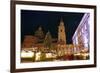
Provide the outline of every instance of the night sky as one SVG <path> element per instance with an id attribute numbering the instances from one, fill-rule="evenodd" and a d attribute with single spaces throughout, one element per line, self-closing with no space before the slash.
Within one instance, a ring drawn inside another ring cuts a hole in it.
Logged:
<path id="1" fill-rule="evenodd" d="M 41 11 L 25 10 L 21 10 L 21 42 L 23 42 L 24 36 L 27 35 L 34 35 L 34 32 L 37 30 L 39 26 L 41 26 L 45 34 L 49 31 L 51 33 L 52 37 L 53 38 L 57 38 L 58 34 L 58 28 L 61 18 L 63 19 L 65 27 L 66 36 L 67 44 L 73 43 L 72 42 L 72 37 L 81 20 L 84 14 L 85 13 L 81 13 L 67 12 L 57 12 L 45 11 Z"/>

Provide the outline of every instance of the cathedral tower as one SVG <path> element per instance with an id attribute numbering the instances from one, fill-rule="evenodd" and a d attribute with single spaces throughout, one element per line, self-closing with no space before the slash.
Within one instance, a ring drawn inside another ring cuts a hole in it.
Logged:
<path id="1" fill-rule="evenodd" d="M 64 42 L 62 43 L 66 44 L 66 39 L 65 28 L 63 20 L 61 18 L 60 23 L 58 27 L 58 42 Z"/>

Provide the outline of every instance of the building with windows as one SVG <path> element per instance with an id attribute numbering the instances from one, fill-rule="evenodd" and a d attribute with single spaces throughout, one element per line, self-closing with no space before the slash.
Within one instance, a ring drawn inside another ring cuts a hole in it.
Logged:
<path id="1" fill-rule="evenodd" d="M 73 44 L 74 45 L 75 45 L 74 51 L 77 52 L 79 52 L 83 50 L 85 51 L 89 51 L 90 35 L 89 33 L 90 33 L 89 29 L 90 31 L 90 25 L 89 21 L 90 15 L 89 13 L 85 13 L 80 23 L 79 24 L 79 25 L 76 30 L 72 38 Z"/>

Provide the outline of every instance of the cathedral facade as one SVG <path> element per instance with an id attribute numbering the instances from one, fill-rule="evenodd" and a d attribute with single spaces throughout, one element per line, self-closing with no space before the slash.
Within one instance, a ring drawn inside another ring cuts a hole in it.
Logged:
<path id="1" fill-rule="evenodd" d="M 47 34 L 49 33 L 51 32 L 46 32 L 48 33 L 45 35 L 43 34 L 42 27 L 39 27 L 37 31 L 36 31 L 34 35 L 28 35 L 24 36 L 24 40 L 22 44 L 22 48 L 31 48 L 37 45 L 41 44 L 41 46 L 44 46 L 43 43 L 46 38 L 47 38 Z M 66 41 L 66 36 L 64 23 L 62 18 L 60 21 L 60 23 L 58 27 L 58 38 L 52 38 L 52 42 L 53 44 L 58 45 L 56 44 L 61 44 L 66 45 L 67 44 Z M 50 36 L 52 37 L 52 35 Z M 54 43 L 54 41 L 55 41 L 55 42 Z M 42 43 L 39 43 L 40 42 Z"/>

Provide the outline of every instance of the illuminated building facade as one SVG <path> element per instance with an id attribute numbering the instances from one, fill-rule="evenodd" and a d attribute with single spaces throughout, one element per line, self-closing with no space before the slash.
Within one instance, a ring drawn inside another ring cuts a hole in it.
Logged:
<path id="1" fill-rule="evenodd" d="M 72 38 L 73 44 L 75 46 L 74 50 L 75 52 L 79 52 L 83 50 L 89 51 L 90 35 L 89 32 L 90 34 L 90 28 L 89 17 L 90 17 L 89 13 L 85 13 L 79 25 L 74 34 Z"/>
<path id="2" fill-rule="evenodd" d="M 64 42 L 62 43 L 66 44 L 66 39 L 65 28 L 63 20 L 61 18 L 60 25 L 58 27 L 58 42 Z"/>
<path id="3" fill-rule="evenodd" d="M 22 44 L 22 48 L 32 48 L 35 43 L 37 43 L 38 38 L 32 35 L 26 35 L 24 38 L 24 40 Z"/>

